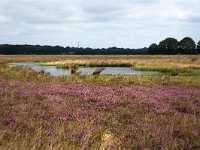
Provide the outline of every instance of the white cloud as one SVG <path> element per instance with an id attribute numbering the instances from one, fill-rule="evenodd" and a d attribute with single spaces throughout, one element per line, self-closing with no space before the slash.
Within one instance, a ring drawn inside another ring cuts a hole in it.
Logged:
<path id="1" fill-rule="evenodd" d="M 0 23 L 6 23 L 10 21 L 10 19 L 9 18 L 5 16 L 0 14 Z"/>

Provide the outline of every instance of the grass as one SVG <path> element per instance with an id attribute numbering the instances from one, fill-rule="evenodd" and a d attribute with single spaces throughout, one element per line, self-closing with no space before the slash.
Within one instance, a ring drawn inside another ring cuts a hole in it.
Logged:
<path id="1" fill-rule="evenodd" d="M 55 65 L 56 64 L 64 65 L 71 64 L 84 64 L 82 65 L 93 64 L 106 65 L 113 65 L 122 64 L 130 66 L 136 66 L 134 65 L 143 66 L 172 66 L 181 67 L 179 66 L 198 67 L 199 69 L 200 59 L 198 55 L 180 55 L 170 56 L 158 55 L 154 56 L 144 55 L 130 55 L 126 56 L 120 55 L 122 56 L 116 55 L 118 56 L 112 56 L 96 55 L 92 56 L 88 55 L 81 56 L 75 55 L 40 55 L 42 56 L 34 55 L 10 55 L 6 56 L 4 55 L 0 55 L 0 63 L 9 62 L 38 62 L 47 62 L 47 66 L 49 64 Z"/>
<path id="2" fill-rule="evenodd" d="M 188 149 L 199 149 L 200 145 L 199 140 L 200 94 L 199 56 L 104 56 L 25 56 L 0 56 L 0 149 L 34 149 L 101 149 Z M 130 64 L 137 69 L 162 71 L 164 74 L 143 76 L 133 75 L 120 75 L 112 76 L 108 75 L 94 76 L 81 76 L 53 77 L 48 74 L 37 72 L 27 68 L 11 68 L 6 65 L 7 62 L 29 61 L 62 63 L 67 66 L 69 64 L 91 64 L 95 65 L 96 59 L 99 64 L 105 65 L 124 64 Z M 171 74 L 178 70 L 178 74 Z"/>
<path id="3" fill-rule="evenodd" d="M 89 57 L 91 56 L 88 56 L 79 58 L 74 57 L 70 57 L 66 59 L 68 60 L 62 60 L 50 62 L 45 62 L 40 64 L 47 66 L 56 66 L 60 68 L 68 68 L 75 65 L 91 67 L 132 67 L 133 69 L 145 71 L 159 71 L 165 73 L 172 73 L 174 72 L 187 74 L 191 75 L 192 74 L 200 74 L 200 64 L 199 57 L 197 56 L 150 56 L 126 56 L 128 57 L 122 56 L 96 56 L 93 58 Z"/>
<path id="4" fill-rule="evenodd" d="M 161 85 L 168 86 L 178 85 L 180 86 L 193 87 L 198 86 L 200 83 L 200 76 L 196 74 L 189 75 L 181 74 L 177 75 L 179 76 L 172 76 L 169 74 L 147 75 L 114 75 L 88 76 L 79 76 L 73 75 L 75 76 L 61 77 L 53 77 L 48 74 L 45 74 L 41 72 L 37 72 L 32 70 L 28 68 L 18 68 L 20 67 L 11 68 L 6 65 L 1 65 L 0 69 L 0 73 L 10 78 L 13 78 L 19 80 L 21 79 L 32 80 L 36 82 L 48 82 L 69 83 L 80 83 L 84 82 L 92 84 L 111 85 L 115 86 L 116 85 L 126 84 L 131 85 L 157 86 Z"/>
<path id="5" fill-rule="evenodd" d="M 200 73 L 200 68 L 198 67 L 173 67 L 169 66 L 171 67 L 167 66 L 168 67 L 162 66 L 135 66 L 137 67 L 132 67 L 137 70 L 148 71 L 158 71 L 164 73 L 178 73 L 178 74 L 180 73 L 188 75 L 193 75 L 191 74 L 196 75 L 194 74 L 199 75 Z"/>

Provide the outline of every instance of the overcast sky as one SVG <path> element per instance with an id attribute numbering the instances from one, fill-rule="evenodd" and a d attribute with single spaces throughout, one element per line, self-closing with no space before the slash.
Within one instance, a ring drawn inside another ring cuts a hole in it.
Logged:
<path id="1" fill-rule="evenodd" d="M 174 37 L 180 40 L 186 36 L 190 36 L 197 42 L 200 38 L 200 0 L 0 0 L 0 44 L 6 43 L 13 44 L 33 44 L 50 45 L 73 46 L 77 46 L 79 40 L 82 47 L 100 47 L 98 48 L 115 46 L 119 47 L 138 48 L 148 46 L 153 42 L 157 43 L 167 37 Z"/>

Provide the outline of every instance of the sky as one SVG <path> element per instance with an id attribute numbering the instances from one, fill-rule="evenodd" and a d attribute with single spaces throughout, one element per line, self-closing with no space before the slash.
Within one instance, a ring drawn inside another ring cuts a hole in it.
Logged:
<path id="1" fill-rule="evenodd" d="M 28 44 L 51 45 L 70 46 L 77 47 L 79 41 L 81 47 L 104 48 L 116 46 L 116 47 L 131 48 L 139 48 L 148 47 L 151 43 L 156 43 L 168 37 L 173 37 L 179 40 L 185 37 L 192 37 L 197 43 L 200 39 L 200 0 L 0 0 L 0 44 Z"/>

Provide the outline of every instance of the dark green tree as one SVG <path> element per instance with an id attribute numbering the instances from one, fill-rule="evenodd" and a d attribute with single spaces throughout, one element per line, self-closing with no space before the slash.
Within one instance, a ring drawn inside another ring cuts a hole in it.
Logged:
<path id="1" fill-rule="evenodd" d="M 157 54 L 160 53 L 156 50 L 158 50 L 158 45 L 155 43 L 154 43 L 150 45 L 148 49 L 148 53 L 151 54 Z"/>
<path id="2" fill-rule="evenodd" d="M 178 43 L 177 39 L 173 38 L 166 38 L 166 39 L 160 42 L 158 46 L 158 48 L 162 55 L 163 54 L 177 54 L 178 50 Z"/>
<path id="3" fill-rule="evenodd" d="M 197 53 L 196 46 L 196 45 L 193 39 L 189 37 L 186 37 L 182 39 L 179 44 L 179 53 L 184 54 L 196 54 Z"/>
<path id="4" fill-rule="evenodd" d="M 199 55 L 200 53 L 200 40 L 197 44 L 197 49 Z"/>

